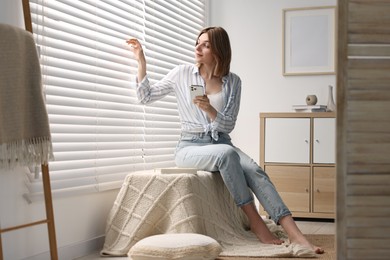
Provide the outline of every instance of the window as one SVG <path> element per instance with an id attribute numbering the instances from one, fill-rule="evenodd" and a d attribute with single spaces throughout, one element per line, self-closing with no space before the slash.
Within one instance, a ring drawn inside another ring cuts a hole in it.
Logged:
<path id="1" fill-rule="evenodd" d="M 125 176 L 135 171 L 174 166 L 174 151 L 180 132 L 180 126 L 175 97 L 171 96 L 147 106 L 138 105 L 135 90 L 137 64 L 125 40 L 136 37 L 142 42 L 148 63 L 147 72 L 152 83 L 162 78 L 170 69 L 179 64 L 194 62 L 193 53 L 196 37 L 205 24 L 205 0 L 134 0 L 112 1 L 84 0 L 80 1 L 66 0 L 30 0 L 29 5 L 33 32 L 40 54 L 44 87 L 52 137 L 55 160 L 49 164 L 51 176 L 53 196 L 101 191 L 120 187 Z M 30 173 L 28 184 L 29 192 L 26 196 L 31 202 L 41 196 L 41 182 L 34 179 L 34 173 Z"/>

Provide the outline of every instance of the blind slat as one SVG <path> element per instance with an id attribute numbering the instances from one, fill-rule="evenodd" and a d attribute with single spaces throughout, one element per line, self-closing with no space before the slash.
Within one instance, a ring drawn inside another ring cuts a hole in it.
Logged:
<path id="1" fill-rule="evenodd" d="M 194 63 L 194 48 L 197 35 L 200 29 L 204 27 L 205 9 L 204 0 L 193 0 L 179 1 L 174 0 L 160 1 L 153 0 L 111 1 L 85 0 L 80 1 L 66 0 L 49 1 L 41 0 L 30 0 L 30 6 L 34 36 L 39 47 L 45 96 L 52 138 L 55 161 L 50 162 L 53 198 L 119 188 L 125 176 L 136 171 L 175 166 L 174 153 L 180 134 L 180 123 L 175 96 L 172 92 L 166 97 L 147 106 L 139 104 L 135 93 L 137 70 L 137 63 L 125 40 L 134 37 L 142 42 L 148 62 L 147 73 L 151 83 L 158 81 L 177 65 Z M 30 201 L 39 200 L 42 196 L 42 183 L 31 173 L 28 177 L 27 185 L 29 192 L 23 196 Z"/>

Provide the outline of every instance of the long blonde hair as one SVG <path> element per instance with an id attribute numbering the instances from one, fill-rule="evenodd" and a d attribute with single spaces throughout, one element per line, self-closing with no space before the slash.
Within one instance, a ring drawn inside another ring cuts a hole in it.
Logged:
<path id="1" fill-rule="evenodd" d="M 202 30 L 198 35 L 197 40 L 195 46 L 199 39 L 202 34 L 207 33 L 211 49 L 216 61 L 216 66 L 214 71 L 214 75 L 220 77 L 227 75 L 230 71 L 231 55 L 232 57 L 231 47 L 229 37 L 226 31 L 221 27 L 207 27 Z"/>

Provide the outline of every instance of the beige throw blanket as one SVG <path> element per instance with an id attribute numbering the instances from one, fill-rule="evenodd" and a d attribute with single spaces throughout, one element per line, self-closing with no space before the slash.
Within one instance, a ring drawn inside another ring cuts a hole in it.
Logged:
<path id="1" fill-rule="evenodd" d="M 18 165 L 36 165 L 45 164 L 53 157 L 51 140 L 47 113 L 42 92 L 41 71 L 35 43 L 32 34 L 20 28 L 4 24 L 0 24 L 0 134 L 0 169 L 11 169 Z"/>
<path id="2" fill-rule="evenodd" d="M 125 256 L 131 247 L 138 241 L 151 235 L 169 233 L 197 233 L 209 236 L 217 240 L 221 245 L 223 249 L 221 256 L 307 257 L 315 257 L 314 253 L 295 245 L 289 245 L 287 240 L 285 245 L 270 245 L 262 244 L 248 228 L 247 219 L 239 208 L 238 209 L 224 184 L 220 174 L 198 171 L 198 174 L 163 174 L 151 172 L 133 173 L 127 176 L 110 212 L 107 222 L 105 242 L 101 255 Z M 272 232 L 282 239 L 286 239 L 285 234 L 281 228 L 268 219 L 267 223 Z"/>

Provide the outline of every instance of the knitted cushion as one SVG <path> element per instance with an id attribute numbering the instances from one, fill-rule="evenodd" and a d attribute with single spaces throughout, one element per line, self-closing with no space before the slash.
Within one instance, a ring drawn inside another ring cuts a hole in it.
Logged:
<path id="1" fill-rule="evenodd" d="M 139 241 L 130 249 L 128 254 L 132 260 L 154 260 L 163 259 L 186 260 L 211 260 L 216 258 L 222 250 L 220 244 L 212 238 L 204 235 L 191 233 L 178 233 L 176 234 L 164 234 L 147 237 Z"/>

